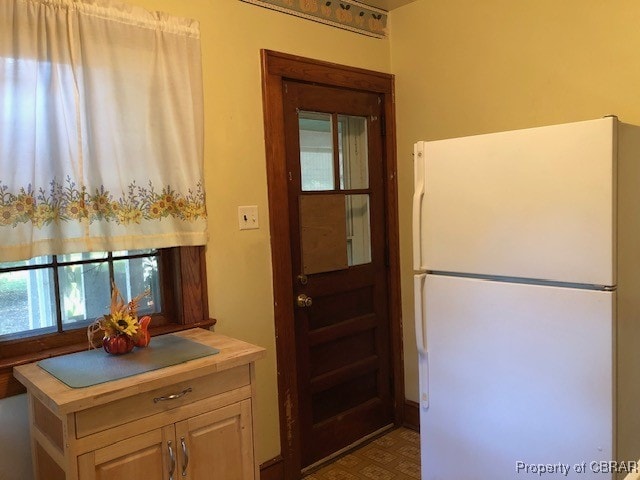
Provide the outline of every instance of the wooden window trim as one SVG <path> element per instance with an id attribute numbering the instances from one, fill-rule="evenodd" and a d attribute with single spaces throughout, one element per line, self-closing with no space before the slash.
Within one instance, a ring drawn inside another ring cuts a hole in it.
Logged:
<path id="1" fill-rule="evenodd" d="M 209 317 L 205 254 L 205 247 L 179 247 L 163 250 L 160 257 L 162 275 L 170 275 L 170 278 L 161 278 L 162 292 L 163 299 L 166 303 L 163 309 L 168 315 L 155 315 L 150 330 L 152 336 L 194 328 L 209 328 L 215 324 L 215 320 Z M 0 399 L 26 392 L 24 387 L 14 379 L 12 373 L 13 367 L 55 356 L 81 351 L 87 349 L 87 337 L 84 328 L 60 333 L 56 333 L 21 339 L 7 341 L 0 343 Z"/>

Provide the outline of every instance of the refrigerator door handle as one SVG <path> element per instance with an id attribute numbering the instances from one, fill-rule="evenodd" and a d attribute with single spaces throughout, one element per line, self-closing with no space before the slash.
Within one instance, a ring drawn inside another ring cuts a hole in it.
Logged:
<path id="1" fill-rule="evenodd" d="M 427 274 L 416 274 L 414 277 L 414 295 L 415 327 L 416 341 L 419 359 L 419 401 L 421 409 L 425 410 L 429 408 L 429 363 L 428 352 L 426 348 L 425 323 L 424 310 L 424 302 L 423 295 Z"/>
<path id="2" fill-rule="evenodd" d="M 421 355 L 420 378 L 420 405 L 421 409 L 426 410 L 429 408 L 429 356 L 427 351 L 425 354 Z"/>
<path id="3" fill-rule="evenodd" d="M 423 235 L 422 228 L 422 212 L 423 198 L 425 194 L 424 154 L 424 142 L 419 142 L 414 145 L 414 187 L 412 219 L 413 227 L 413 260 L 414 270 L 422 270 L 421 237 Z"/>
<path id="4" fill-rule="evenodd" d="M 424 287 L 426 280 L 426 274 L 416 274 L 414 277 L 414 300 L 415 322 L 415 328 L 417 348 L 419 354 L 426 355 L 427 351 L 426 349 L 425 332 L 425 321 L 423 309 L 423 297 Z"/>

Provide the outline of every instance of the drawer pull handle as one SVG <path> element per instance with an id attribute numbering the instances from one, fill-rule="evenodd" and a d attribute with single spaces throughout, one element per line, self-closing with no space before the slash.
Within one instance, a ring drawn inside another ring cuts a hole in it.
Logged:
<path id="1" fill-rule="evenodd" d="M 193 390 L 189 387 L 179 393 L 166 396 L 158 397 L 154 398 L 152 402 L 157 403 L 161 401 L 165 401 L 177 399 L 182 397 Z"/>
<path id="2" fill-rule="evenodd" d="M 187 448 L 184 437 L 180 437 L 182 438 L 180 439 L 182 448 L 183 455 L 182 476 L 185 477 L 187 476 L 187 469 L 189 461 L 188 449 Z"/>
<path id="3" fill-rule="evenodd" d="M 173 480 L 173 475 L 175 470 L 176 462 L 175 456 L 174 452 L 172 448 L 172 443 L 173 442 L 169 441 L 167 443 L 170 460 L 169 480 Z"/>

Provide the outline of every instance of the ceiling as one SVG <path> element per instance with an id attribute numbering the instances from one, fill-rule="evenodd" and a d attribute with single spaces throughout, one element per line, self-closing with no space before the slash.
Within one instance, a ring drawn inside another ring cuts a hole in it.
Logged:
<path id="1" fill-rule="evenodd" d="M 360 0 L 362 3 L 389 11 L 407 4 L 408 4 L 413 2 L 417 0 Z"/>

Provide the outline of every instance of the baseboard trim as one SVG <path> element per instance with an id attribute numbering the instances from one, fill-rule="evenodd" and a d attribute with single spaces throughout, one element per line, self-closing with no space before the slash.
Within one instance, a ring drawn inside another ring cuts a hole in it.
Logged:
<path id="1" fill-rule="evenodd" d="M 420 427 L 419 408 L 419 404 L 413 401 L 405 399 L 404 412 L 404 426 L 413 430 L 419 431 Z"/>
<path id="2" fill-rule="evenodd" d="M 284 480 L 284 465 L 282 456 L 278 456 L 265 462 L 260 465 L 260 480 Z"/>

